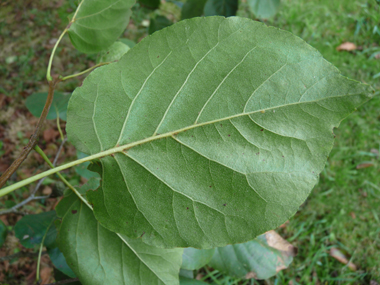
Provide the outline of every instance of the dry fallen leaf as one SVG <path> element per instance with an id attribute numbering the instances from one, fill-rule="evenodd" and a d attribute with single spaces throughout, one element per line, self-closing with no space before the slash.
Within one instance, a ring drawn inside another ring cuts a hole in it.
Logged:
<path id="1" fill-rule="evenodd" d="M 339 249 L 335 248 L 331 248 L 330 251 L 330 256 L 334 258 L 340 262 L 347 265 L 352 271 L 356 271 L 357 270 L 357 266 L 353 263 L 348 260 L 348 259 Z"/>
<path id="2" fill-rule="evenodd" d="M 362 163 L 357 165 L 356 168 L 357 169 L 367 168 L 370 167 L 374 166 L 374 163 L 370 162 L 365 162 L 367 163 Z"/>
<path id="3" fill-rule="evenodd" d="M 346 43 L 343 43 L 336 48 L 337 51 L 353 51 L 357 49 L 357 47 L 354 43 L 348 42 L 344 42 Z"/>

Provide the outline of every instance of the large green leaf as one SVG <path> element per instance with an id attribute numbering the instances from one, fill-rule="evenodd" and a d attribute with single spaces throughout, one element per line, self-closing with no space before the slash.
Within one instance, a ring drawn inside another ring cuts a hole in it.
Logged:
<path id="1" fill-rule="evenodd" d="M 54 227 L 53 222 L 57 217 L 55 211 L 51 211 L 33 215 L 26 215 L 16 223 L 15 228 L 15 236 L 19 239 L 21 244 L 27 248 L 32 248 L 36 245 L 40 245 L 46 233 L 46 236 L 44 241 L 44 245 L 48 247 L 53 247 L 57 234 L 56 228 Z"/>
<path id="2" fill-rule="evenodd" d="M 190 270 L 196 270 L 202 267 L 208 263 L 211 259 L 214 254 L 215 249 L 201 249 L 189 248 L 185 248 L 184 251 L 182 258 L 182 264 L 181 268 L 183 269 Z"/>
<path id="3" fill-rule="evenodd" d="M 204 12 L 205 16 L 213 16 L 217 15 L 229 17 L 231 16 L 235 16 L 238 8 L 238 0 L 208 0 L 205 5 L 204 8 Z"/>
<path id="4" fill-rule="evenodd" d="M 135 0 L 82 0 L 75 16 L 75 20 L 71 25 L 68 31 L 69 36 L 74 47 L 80 51 L 86 53 L 94 53 L 99 52 L 114 43 L 124 30 L 129 22 L 129 18 L 131 14 L 131 8 L 135 2 Z"/>
<path id="5" fill-rule="evenodd" d="M 181 11 L 181 18 L 182 20 L 200 16 L 203 15 L 204 9 L 205 3 L 206 5 L 207 0 L 187 0 L 183 7 Z"/>
<path id="6" fill-rule="evenodd" d="M 66 121 L 67 107 L 71 94 L 66 94 L 59 92 L 55 92 L 52 103 L 46 118 L 49 120 L 57 118 L 57 112 L 61 119 Z M 47 91 L 42 93 L 34 93 L 26 99 L 25 104 L 29 111 L 36 117 L 40 117 L 41 114 L 48 96 Z"/>
<path id="7" fill-rule="evenodd" d="M 166 284 L 171 285 L 179 284 L 179 271 L 183 249 L 160 249 L 144 244 L 141 239 L 131 239 L 123 235 L 117 234 L 106 229 L 97 222 L 91 210 L 82 202 L 78 198 L 75 194 L 69 193 L 59 204 L 56 209 L 59 216 L 63 218 L 59 230 L 58 241 L 60 250 L 63 252 L 67 262 L 83 284 L 95 285 L 112 284 Z"/>
<path id="8" fill-rule="evenodd" d="M 88 154 L 98 154 L 103 168 L 101 187 L 96 191 L 87 192 L 96 217 L 105 228 L 136 238 L 140 236 L 147 243 L 159 246 L 209 248 L 247 241 L 282 224 L 297 211 L 317 182 L 334 141 L 333 129 L 352 111 L 371 97 L 372 89 L 368 86 L 344 77 L 313 48 L 292 34 L 246 18 L 205 17 L 189 19 L 157 32 L 141 41 L 117 62 L 95 70 L 85 80 L 82 86 L 76 89 L 69 103 L 67 131 L 69 139 L 79 150 Z"/>
<path id="9" fill-rule="evenodd" d="M 274 231 L 269 231 L 253 240 L 242 244 L 228 245 L 224 247 L 215 249 L 215 253 L 210 262 L 209 265 L 214 268 L 233 277 L 244 278 L 267 279 L 275 275 L 281 270 L 286 269 L 292 261 L 297 251 L 297 249 L 283 239 Z"/>
<path id="10" fill-rule="evenodd" d="M 280 5 L 280 0 L 248 0 L 248 3 L 253 12 L 257 18 L 266 19 L 267 19 L 275 15 Z"/>

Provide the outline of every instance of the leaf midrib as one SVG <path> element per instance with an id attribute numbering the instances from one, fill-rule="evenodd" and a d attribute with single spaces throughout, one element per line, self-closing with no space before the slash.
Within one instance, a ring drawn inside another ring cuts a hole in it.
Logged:
<path id="1" fill-rule="evenodd" d="M 233 119 L 258 113 L 262 113 L 268 111 L 297 105 L 317 103 L 322 101 L 340 97 L 355 96 L 362 94 L 363 93 L 357 93 L 353 94 L 348 94 L 336 96 L 332 96 L 323 98 L 317 100 L 300 102 L 296 102 L 279 106 L 271 107 L 258 110 L 250 112 L 245 112 L 230 116 L 201 123 L 194 124 L 186 127 L 169 132 L 162 134 L 149 137 L 138 141 L 104 150 L 86 157 L 83 162 L 92 160 L 97 158 L 101 158 L 118 152 L 122 152 L 130 149 L 136 146 L 151 142 L 157 140 L 164 138 L 175 136 L 186 131 L 200 127 Z"/>

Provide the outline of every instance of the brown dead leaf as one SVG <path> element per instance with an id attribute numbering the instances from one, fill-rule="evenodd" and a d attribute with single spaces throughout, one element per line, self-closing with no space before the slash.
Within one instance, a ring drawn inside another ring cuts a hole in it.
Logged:
<path id="1" fill-rule="evenodd" d="M 43 137 L 46 142 L 56 141 L 54 140 L 59 136 L 59 132 L 53 129 L 48 129 L 43 132 Z"/>
<path id="2" fill-rule="evenodd" d="M 357 266 L 354 263 L 350 262 L 346 256 L 340 250 L 336 248 L 331 248 L 330 251 L 330 256 L 334 258 L 340 262 L 347 265 L 352 271 L 356 271 L 357 270 Z"/>
<path id="3" fill-rule="evenodd" d="M 350 216 L 354 219 L 356 219 L 356 214 L 354 212 L 350 212 Z"/>
<path id="4" fill-rule="evenodd" d="M 364 163 L 358 164 L 356 167 L 356 169 L 359 169 L 366 168 L 374 166 L 374 163 L 370 162 L 366 162 Z"/>
<path id="5" fill-rule="evenodd" d="M 273 230 L 266 232 L 265 235 L 268 245 L 284 253 L 285 255 L 293 257 L 297 255 L 298 249 L 299 248 L 295 247 L 284 239 L 276 232 Z"/>
<path id="6" fill-rule="evenodd" d="M 253 279 L 251 278 L 257 279 L 257 274 L 254 272 L 250 272 L 246 274 L 245 278 L 248 279 Z"/>
<path id="7" fill-rule="evenodd" d="M 52 269 L 49 267 L 45 267 L 41 269 L 40 274 L 41 281 L 41 285 L 50 283 L 52 275 Z"/>
<path id="8" fill-rule="evenodd" d="M 357 47 L 354 43 L 348 42 L 344 42 L 346 43 L 343 43 L 336 48 L 337 51 L 353 51 L 357 49 Z"/>

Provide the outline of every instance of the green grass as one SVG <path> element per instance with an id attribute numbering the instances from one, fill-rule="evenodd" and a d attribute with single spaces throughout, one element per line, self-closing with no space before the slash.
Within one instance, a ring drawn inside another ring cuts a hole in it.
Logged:
<path id="1" fill-rule="evenodd" d="M 380 149 L 380 96 L 377 96 L 343 121 L 339 129 L 335 130 L 336 138 L 335 144 L 319 182 L 306 202 L 280 233 L 299 248 L 299 254 L 289 268 L 270 280 L 270 284 L 308 284 L 369 284 L 370 280 L 380 281 L 380 163 L 378 153 Z M 380 51 L 380 6 L 373 1 L 322 0 L 318 1 L 294 0 L 284 0 L 279 12 L 268 24 L 290 31 L 299 36 L 319 50 L 326 59 L 338 67 L 345 76 L 373 85 L 377 94 L 380 94 L 380 74 L 380 59 L 375 58 Z M 337 247 L 351 257 L 351 261 L 358 266 L 358 270 L 354 272 L 331 257 L 329 251 L 331 247 Z M 352 52 L 337 52 L 336 47 L 346 41 L 353 42 L 362 49 Z M 367 162 L 373 163 L 373 167 L 357 169 L 357 165 Z"/>

